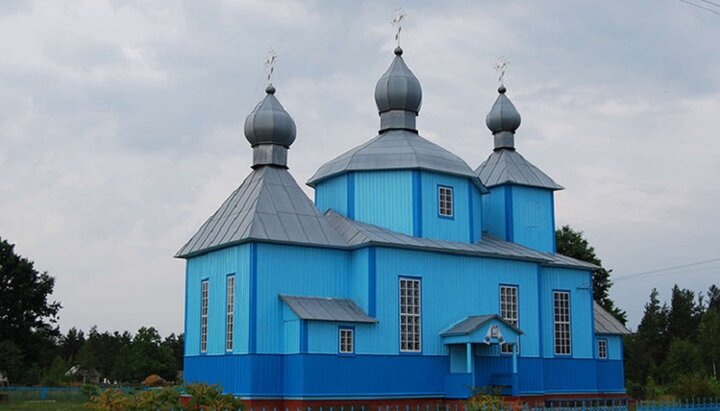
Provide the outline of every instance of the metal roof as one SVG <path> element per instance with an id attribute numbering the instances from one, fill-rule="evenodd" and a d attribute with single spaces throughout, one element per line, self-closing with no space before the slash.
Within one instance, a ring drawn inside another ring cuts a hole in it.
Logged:
<path id="1" fill-rule="evenodd" d="M 515 243 L 503 241 L 484 234 L 482 240 L 475 243 L 466 243 L 418 237 L 392 231 L 378 226 L 350 219 L 330 209 L 326 215 L 334 228 L 349 246 L 356 247 L 368 244 L 379 244 L 393 247 L 428 250 L 442 252 L 481 256 L 495 258 L 507 258 L 538 262 L 544 265 L 587 270 L 593 270 L 599 267 L 563 255 L 539 252 Z"/>
<path id="2" fill-rule="evenodd" d="M 177 252 L 176 256 L 185 258 L 215 249 L 248 240 L 262 240 L 328 246 L 345 247 L 346 243 L 334 230 L 327 219 L 311 202 L 286 169 L 277 167 L 265 166 L 254 170 L 211 217 L 203 224 L 195 235 Z"/>
<path id="3" fill-rule="evenodd" d="M 618 320 L 595 301 L 593 301 L 594 319 L 594 330 L 596 334 L 615 335 L 622 335 L 631 334 L 631 332 Z"/>
<path id="4" fill-rule="evenodd" d="M 366 323 L 377 323 L 378 321 L 364 313 L 351 299 L 331 298 L 297 296 L 279 295 L 280 299 L 301 319 L 305 320 L 326 321 L 343 322 Z"/>
<path id="5" fill-rule="evenodd" d="M 486 187 L 491 187 L 503 184 L 515 184 L 534 187 L 545 188 L 553 190 L 560 190 L 564 188 L 558 184 L 548 176 L 513 149 L 497 149 L 475 170 L 476 174 Z"/>
<path id="6" fill-rule="evenodd" d="M 387 70 L 377 82 L 375 90 L 375 100 L 380 113 L 391 110 L 404 110 L 419 113 L 422 101 L 422 90 L 419 81 L 405 63 L 402 57 L 403 52 L 401 48 L 397 47 L 394 52 L 396 56 Z"/>
<path id="7" fill-rule="evenodd" d="M 489 321 L 496 320 L 502 323 L 514 331 L 519 335 L 523 335 L 524 334 L 522 330 L 506 321 L 500 316 L 496 314 L 491 314 L 485 315 L 470 316 L 454 325 L 440 334 L 443 337 L 472 334 Z"/>
<path id="8" fill-rule="evenodd" d="M 482 184 L 465 161 L 456 155 L 429 141 L 414 132 L 406 130 L 388 130 L 369 141 L 339 156 L 323 165 L 307 182 L 308 186 L 315 187 L 318 182 L 336 175 L 350 171 L 405 169 L 421 169 L 456 175 L 470 178 L 484 191 Z"/>
<path id="9" fill-rule="evenodd" d="M 266 87 L 266 96 L 259 102 L 246 119 L 244 125 L 244 132 L 247 139 L 252 146 L 260 144 L 275 144 L 288 147 L 293 143 L 296 137 L 296 126 L 293 119 L 274 95 L 276 90 L 271 84 Z"/>
<path id="10" fill-rule="evenodd" d="M 502 86 L 498 90 L 499 94 L 491 110 L 486 117 L 486 125 L 493 133 L 497 133 L 505 131 L 514 133 L 521 124 L 521 116 L 509 98 L 505 95 L 506 91 L 506 87 Z"/>

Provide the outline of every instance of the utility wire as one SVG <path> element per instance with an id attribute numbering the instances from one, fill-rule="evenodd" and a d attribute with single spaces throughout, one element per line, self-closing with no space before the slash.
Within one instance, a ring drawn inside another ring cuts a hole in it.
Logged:
<path id="1" fill-rule="evenodd" d="M 645 278 L 658 277 L 668 275 L 675 275 L 679 274 L 684 275 L 691 273 L 698 272 L 705 272 L 709 270 L 716 270 L 720 271 L 720 266 L 712 266 L 708 267 L 695 268 L 690 270 L 683 270 L 679 272 L 664 272 L 648 274 L 643 275 L 638 277 Z M 613 282 L 621 281 L 626 280 L 631 278 L 628 277 L 620 277 L 617 279 L 613 279 Z M 637 277 L 631 277 L 636 279 Z"/>
<path id="2" fill-rule="evenodd" d="M 714 2 L 709 0 L 698 0 L 704 3 L 709 4 L 716 7 L 720 8 L 720 4 Z"/>
<path id="3" fill-rule="evenodd" d="M 635 273 L 630 274 L 614 278 L 612 279 L 615 281 L 621 280 L 629 278 L 641 276 L 645 276 L 660 273 L 664 273 L 690 267 L 707 264 L 718 261 L 720 261 L 720 258 L 714 258 L 712 259 L 704 260 L 681 265 L 658 269 Z"/>
<path id="4" fill-rule="evenodd" d="M 691 2 L 687 0 L 679 0 L 679 1 L 690 5 L 703 10 L 713 13 L 720 16 L 720 12 L 715 9 L 710 8 L 694 3 Z M 709 3 L 717 6 L 717 4 L 707 1 L 705 1 Z"/>

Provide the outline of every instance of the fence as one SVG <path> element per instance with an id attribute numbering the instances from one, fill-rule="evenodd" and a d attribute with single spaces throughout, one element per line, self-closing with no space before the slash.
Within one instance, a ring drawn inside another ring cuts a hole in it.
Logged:
<path id="1" fill-rule="evenodd" d="M 7 394 L 11 401 L 24 400 L 81 400 L 85 398 L 81 387 L 26 387 L 13 386 L 9 387 L 0 387 L 0 394 Z M 131 393 L 138 391 L 135 387 L 119 387 L 120 390 Z"/>

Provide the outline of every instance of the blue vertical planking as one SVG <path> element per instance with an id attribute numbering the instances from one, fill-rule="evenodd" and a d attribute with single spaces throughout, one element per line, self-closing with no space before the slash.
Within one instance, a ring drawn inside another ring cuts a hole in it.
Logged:
<path id="1" fill-rule="evenodd" d="M 500 239 L 506 239 L 505 218 L 505 194 L 504 187 L 494 187 L 489 189 L 490 193 L 481 196 L 482 210 L 482 230 Z"/>
<path id="2" fill-rule="evenodd" d="M 516 185 L 506 186 L 507 193 L 506 204 L 512 212 L 507 220 L 512 230 L 512 241 L 543 252 L 553 252 L 555 237 L 553 215 L 553 192 L 550 190 Z"/>
<path id="3" fill-rule="evenodd" d="M 422 176 L 420 185 L 423 199 L 421 206 L 422 224 L 422 237 L 459 242 L 471 242 L 470 231 L 471 224 L 469 203 L 471 196 L 467 186 L 469 180 L 462 177 L 423 171 L 418 171 Z M 439 216 L 439 202 L 438 191 L 440 186 L 452 188 L 453 206 L 453 213 L 452 217 Z"/>
<path id="4" fill-rule="evenodd" d="M 332 209 L 343 215 L 348 216 L 348 201 L 350 197 L 348 190 L 348 174 L 342 174 L 320 182 L 315 188 L 315 204 L 318 209 L 323 212 Z"/>
<path id="5" fill-rule="evenodd" d="M 393 170 L 389 171 L 378 171 L 354 172 L 354 219 L 387 228 L 391 230 L 407 234 L 413 236 L 413 183 L 412 170 Z"/>

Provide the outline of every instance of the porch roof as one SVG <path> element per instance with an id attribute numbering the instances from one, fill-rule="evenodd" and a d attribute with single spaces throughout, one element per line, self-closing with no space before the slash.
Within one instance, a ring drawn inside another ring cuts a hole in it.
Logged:
<path id="1" fill-rule="evenodd" d="M 496 314 L 470 316 L 453 325 L 449 328 L 440 334 L 445 344 L 468 343 L 515 343 L 520 335 L 524 334 L 522 330 L 510 323 L 506 321 L 500 316 Z M 498 332 L 493 334 L 493 328 Z"/>

